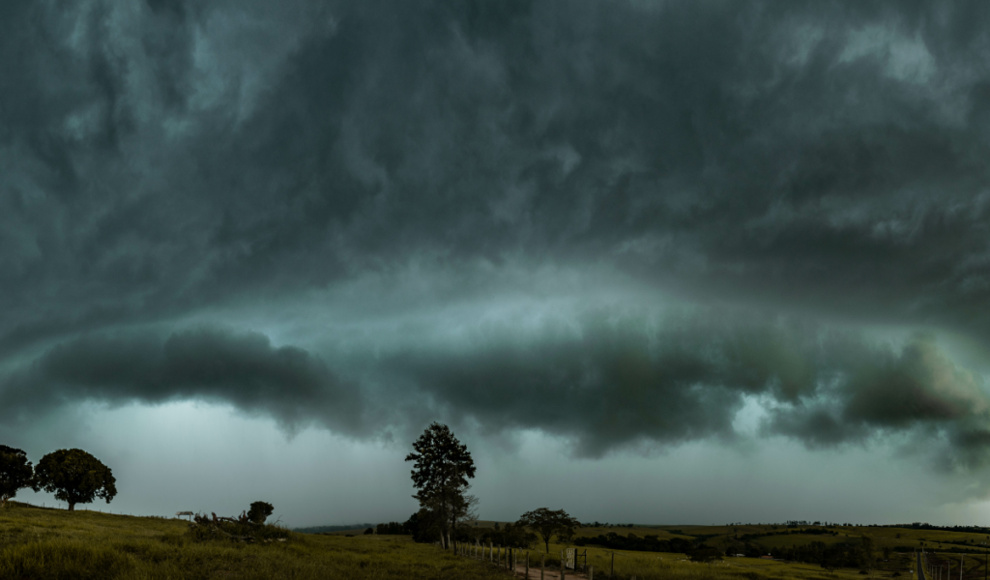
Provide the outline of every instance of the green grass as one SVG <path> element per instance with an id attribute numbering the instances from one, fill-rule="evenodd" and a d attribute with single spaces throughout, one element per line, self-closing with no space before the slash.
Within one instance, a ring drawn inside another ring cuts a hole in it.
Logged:
<path id="1" fill-rule="evenodd" d="M 796 579 L 819 580 L 862 580 L 867 577 L 859 574 L 859 569 L 840 569 L 830 573 L 816 564 L 790 563 L 752 558 L 726 558 L 721 562 L 710 564 L 691 563 L 684 554 L 678 554 L 611 550 L 588 546 L 588 565 L 595 567 L 595 579 L 606 579 L 612 563 L 612 553 L 615 552 L 614 569 L 616 577 L 623 580 L 635 577 L 639 580 L 681 579 L 742 580 L 771 580 Z M 890 577 L 895 569 L 900 571 L 904 580 L 914 578 L 906 570 L 913 567 L 909 556 L 901 556 L 888 571 L 876 570 L 872 578 Z M 567 547 L 560 544 L 550 543 L 550 550 L 555 566 L 559 567 L 559 553 Z M 531 562 L 539 562 L 543 549 L 531 552 Z"/>
<path id="2" fill-rule="evenodd" d="M 445 553 L 430 545 L 416 544 L 404 536 L 330 536 L 290 533 L 288 542 L 257 545 L 220 541 L 193 541 L 186 521 L 113 515 L 87 511 L 70 512 L 12 503 L 8 509 L 0 510 L 0 578 L 22 580 L 73 580 L 260 579 L 436 580 L 465 578 L 487 580 L 507 577 L 484 564 Z"/>
<path id="3" fill-rule="evenodd" d="M 197 541 L 185 520 L 114 515 L 82 510 L 71 512 L 12 503 L 10 508 L 0 510 L 0 580 L 58 580 L 271 579 L 435 580 L 440 579 L 503 580 L 509 576 L 486 564 L 444 552 L 431 545 L 416 544 L 405 536 L 321 535 L 285 532 L 289 541 L 264 544 L 246 544 L 220 540 Z M 813 564 L 788 563 L 750 558 L 729 558 L 713 565 L 690 563 L 683 554 L 615 551 L 616 580 L 704 579 L 719 580 L 848 580 L 865 578 L 855 568 L 829 572 Z M 879 551 L 884 546 L 916 547 L 923 540 L 928 548 L 938 549 L 938 542 L 984 539 L 974 534 L 910 529 L 853 527 L 836 529 L 838 536 L 799 534 L 758 538 L 754 543 L 791 546 L 813 541 L 856 541 L 863 534 L 873 537 Z M 708 545 L 728 544 L 735 535 L 774 532 L 771 526 L 642 526 L 631 528 L 583 528 L 577 533 L 583 537 L 609 533 L 645 535 L 657 534 L 660 538 L 706 536 Z M 896 555 L 873 572 L 873 577 L 889 577 L 898 570 L 904 580 L 914 577 L 905 571 L 914 567 L 910 554 Z M 606 579 L 613 551 L 588 545 L 589 564 L 595 567 L 597 579 Z M 983 558 L 965 557 L 966 578 L 983 577 Z M 566 546 L 552 542 L 547 566 L 559 567 L 559 554 Z M 542 553 L 542 544 L 529 551 L 531 564 L 535 567 Z M 946 554 L 957 565 L 959 556 Z"/>

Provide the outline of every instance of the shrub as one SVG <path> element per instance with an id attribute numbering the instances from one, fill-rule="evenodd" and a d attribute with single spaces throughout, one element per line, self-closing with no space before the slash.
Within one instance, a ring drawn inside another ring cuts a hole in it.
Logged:
<path id="1" fill-rule="evenodd" d="M 266 502 L 257 501 L 251 504 L 250 510 L 248 511 L 247 516 L 250 521 L 256 524 L 263 524 L 266 520 L 273 512 L 273 506 Z"/>
<path id="2" fill-rule="evenodd" d="M 237 519 L 231 518 L 218 518 L 214 513 L 212 519 L 204 515 L 197 514 L 190 526 L 188 534 L 195 541 L 227 541 L 253 543 L 269 543 L 275 541 L 286 541 L 290 535 L 289 529 L 273 524 L 257 524 L 252 522 L 244 515 Z"/>

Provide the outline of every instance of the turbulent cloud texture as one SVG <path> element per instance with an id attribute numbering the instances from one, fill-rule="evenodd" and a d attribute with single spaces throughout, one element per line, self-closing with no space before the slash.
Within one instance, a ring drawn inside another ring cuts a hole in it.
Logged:
<path id="1" fill-rule="evenodd" d="M 538 429 L 572 439 L 581 454 L 596 456 L 621 446 L 739 437 L 732 423 L 748 400 L 763 405 L 762 431 L 825 447 L 899 433 L 934 432 L 949 442 L 958 466 L 981 465 L 990 437 L 982 370 L 956 361 L 937 336 L 961 336 L 990 353 L 987 160 L 990 156 L 990 45 L 979 25 L 990 8 L 981 3 L 826 3 L 573 1 L 359 2 L 95 1 L 7 2 L 0 6 L 0 389 L 0 416 L 25 417 L 84 400 L 155 403 L 184 399 L 223 401 L 251 413 L 269 413 L 287 427 L 314 422 L 353 436 L 368 436 L 384 428 L 417 428 L 434 416 L 476 421 L 484 430 Z M 504 303 L 522 304 L 523 318 L 499 317 Z M 895 339 L 876 339 L 875 328 L 907 330 Z"/>

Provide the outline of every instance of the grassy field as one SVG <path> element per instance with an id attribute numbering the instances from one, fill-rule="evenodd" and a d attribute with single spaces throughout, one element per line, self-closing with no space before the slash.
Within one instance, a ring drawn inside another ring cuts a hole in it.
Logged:
<path id="1" fill-rule="evenodd" d="M 589 565 L 595 568 L 595 578 L 606 579 L 613 568 L 616 577 L 622 579 L 635 577 L 639 580 L 681 579 L 750 580 L 803 579 L 812 580 L 839 580 L 864 579 L 857 569 L 840 569 L 830 572 L 815 564 L 791 563 L 753 558 L 726 558 L 721 562 L 710 564 L 693 563 L 683 554 L 639 552 L 606 549 L 589 546 L 578 550 L 587 550 Z M 905 580 L 915 577 L 909 571 L 913 566 L 909 556 L 894 556 L 886 569 L 874 570 L 872 578 L 889 577 L 897 570 Z M 554 568 L 559 566 L 559 553 L 568 547 L 562 544 L 550 543 L 550 552 Z M 530 552 L 531 563 L 538 564 L 544 552 L 541 548 Z"/>
<path id="2" fill-rule="evenodd" d="M 239 578 L 428 580 L 451 579 L 491 580 L 509 577 L 483 563 L 444 552 L 431 545 L 415 544 L 406 536 L 324 535 L 291 533 L 287 542 L 253 545 L 221 541 L 194 541 L 186 521 L 117 515 L 81 510 L 74 513 L 13 503 L 9 509 L 0 510 L 0 579 L 32 580 L 143 579 L 202 579 Z M 829 572 L 814 564 L 791 563 L 753 558 L 728 558 L 712 565 L 692 563 L 682 554 L 610 550 L 592 545 L 586 548 L 597 579 L 605 579 L 613 564 L 616 579 L 656 580 L 673 578 L 727 580 L 772 580 L 781 579 L 836 580 L 864 578 L 858 569 L 841 569 Z M 872 537 L 878 550 L 885 546 L 915 548 L 923 542 L 928 550 L 958 546 L 976 547 L 986 536 L 965 533 L 903 528 L 835 527 L 837 535 L 779 534 L 792 528 L 765 526 L 640 526 L 636 527 L 582 528 L 579 537 L 611 533 L 666 538 L 703 538 L 711 546 L 729 545 L 736 536 L 763 534 L 752 542 L 765 546 L 791 546 L 813 541 L 855 542 L 864 534 Z M 879 562 L 871 577 L 914 578 L 912 554 L 892 554 L 889 561 Z M 985 572 L 983 556 L 966 555 L 963 563 L 965 579 L 982 578 Z M 958 577 L 959 555 L 942 553 L 941 563 L 952 562 L 952 578 Z M 568 546 L 551 543 L 548 564 L 557 566 L 560 552 Z M 542 545 L 528 551 L 534 567 L 540 560 Z M 495 522 L 483 522 L 478 527 L 490 527 Z"/>
<path id="3" fill-rule="evenodd" d="M 9 509 L 0 510 L 0 579 L 31 580 L 81 580 L 272 579 L 312 580 L 339 579 L 411 580 L 464 579 L 492 580 L 507 577 L 483 564 L 444 553 L 430 545 L 416 544 L 406 537 L 386 536 L 335 536 L 291 534 L 288 542 L 263 545 L 250 545 L 228 542 L 193 542 L 188 533 L 189 523 L 177 520 L 103 514 L 98 512 L 46 509 L 13 503 Z"/>

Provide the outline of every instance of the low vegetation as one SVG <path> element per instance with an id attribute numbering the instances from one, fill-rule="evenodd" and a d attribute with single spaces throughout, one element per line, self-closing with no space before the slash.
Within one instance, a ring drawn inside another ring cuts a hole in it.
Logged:
<path id="1" fill-rule="evenodd" d="M 190 522 L 173 519 L 113 515 L 79 509 L 73 512 L 35 507 L 11 501 L 0 513 L 0 578 L 68 580 L 202 580 L 223 578 L 316 580 L 335 579 L 418 580 L 461 579 L 493 580 L 506 577 L 483 563 L 458 557 L 427 544 L 417 544 L 402 536 L 357 536 L 297 534 L 283 530 L 286 542 L 248 543 L 215 538 L 198 538 L 190 532 Z"/>

